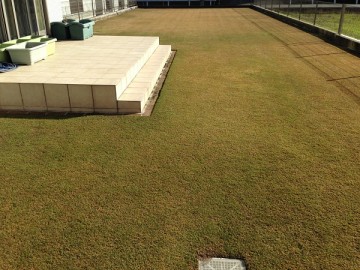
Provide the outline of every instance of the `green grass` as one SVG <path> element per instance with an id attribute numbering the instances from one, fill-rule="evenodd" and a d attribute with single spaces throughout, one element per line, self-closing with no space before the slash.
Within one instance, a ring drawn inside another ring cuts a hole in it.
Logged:
<path id="1" fill-rule="evenodd" d="M 248 9 L 232 9 L 144 10 L 140 9 L 96 24 L 96 34 L 113 35 L 159 35 L 162 44 L 171 44 L 177 53 L 152 117 L 90 116 L 62 118 L 28 117 L 0 117 L 0 269 L 196 269 L 198 256 L 220 256 L 246 259 L 250 269 L 360 269 L 360 202 L 360 146 L 359 142 L 360 112 L 358 104 L 292 52 L 270 34 L 260 29 L 249 20 L 260 21 L 272 29 L 273 19 Z M 306 38 L 310 36 L 286 25 L 286 34 L 295 31 Z"/>
<path id="2" fill-rule="evenodd" d="M 355 13 L 347 13 L 344 18 L 344 22 L 342 30 L 342 34 L 358 39 L 360 39 L 360 15 Z M 316 23 L 317 26 L 324 28 L 337 33 L 339 28 L 340 18 L 340 10 L 339 13 L 323 13 L 317 14 Z M 315 13 L 302 13 L 301 16 L 301 20 L 312 24 L 314 23 Z M 292 12 L 288 15 L 297 19 L 299 18 L 299 13 Z"/>

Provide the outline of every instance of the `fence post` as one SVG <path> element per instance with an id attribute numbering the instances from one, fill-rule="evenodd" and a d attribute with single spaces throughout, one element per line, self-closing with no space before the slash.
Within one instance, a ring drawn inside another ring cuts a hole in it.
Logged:
<path id="1" fill-rule="evenodd" d="M 291 0 L 289 0 L 288 5 L 287 16 L 289 17 L 290 8 L 291 2 Z"/>
<path id="2" fill-rule="evenodd" d="M 278 13 L 280 13 L 281 5 L 281 0 L 279 0 L 279 4 Z"/>
<path id="3" fill-rule="evenodd" d="M 342 4 L 342 7 L 340 19 L 338 31 L 338 34 L 341 35 L 343 26 L 344 19 L 346 7 L 346 4 Z"/>
<path id="4" fill-rule="evenodd" d="M 80 5 L 79 0 L 77 0 L 77 6 L 78 14 L 79 22 L 81 20 L 80 15 Z"/>
<path id="5" fill-rule="evenodd" d="M 93 17 L 95 17 L 95 13 L 94 4 L 94 0 L 92 0 L 92 7 Z"/>
<path id="6" fill-rule="evenodd" d="M 314 20 L 313 25 L 316 25 L 317 16 L 318 12 L 318 1 L 316 1 L 316 6 Z"/>
<path id="7" fill-rule="evenodd" d="M 299 20 L 301 20 L 302 6 L 302 0 L 300 0 L 300 4 L 299 15 Z"/>
<path id="8" fill-rule="evenodd" d="M 271 0 L 271 8 L 269 9 L 273 10 L 273 0 Z"/>

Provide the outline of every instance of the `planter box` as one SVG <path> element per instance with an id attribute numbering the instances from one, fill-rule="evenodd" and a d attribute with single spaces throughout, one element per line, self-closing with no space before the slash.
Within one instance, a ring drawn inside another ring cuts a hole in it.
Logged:
<path id="1" fill-rule="evenodd" d="M 41 42 L 46 44 L 46 46 L 47 56 L 52 55 L 55 53 L 55 42 L 58 40 L 54 38 L 48 38 L 48 36 L 44 35 L 42 36 L 29 36 L 23 37 L 19 39 L 11 40 L 0 44 L 0 62 L 11 62 L 11 59 L 9 53 L 7 49 L 11 46 L 27 42 Z"/>
<path id="2" fill-rule="evenodd" d="M 49 56 L 55 54 L 56 47 L 55 43 L 56 44 L 57 39 L 55 38 L 40 38 L 40 42 L 43 43 L 47 44 L 46 45 L 47 56 Z"/>
<path id="3" fill-rule="evenodd" d="M 18 39 L 17 42 L 17 43 L 28 42 L 40 42 L 40 39 L 43 38 L 47 38 L 47 36 L 45 35 L 28 35 L 30 36 L 25 36 Z"/>
<path id="4" fill-rule="evenodd" d="M 52 55 L 55 53 L 55 42 L 58 40 L 54 38 L 50 38 L 46 35 L 44 35 L 38 36 L 34 35 L 32 36 L 26 36 L 21 38 L 17 40 L 17 43 L 28 42 L 43 42 L 47 44 L 47 56 Z"/>
<path id="5" fill-rule="evenodd" d="M 46 43 L 40 42 L 29 42 L 25 43 L 21 43 L 7 48 L 8 51 L 10 55 L 12 62 L 16 64 L 20 64 L 31 65 L 35 63 L 44 59 L 46 59 L 47 55 L 46 46 L 47 48 Z"/>
<path id="6" fill-rule="evenodd" d="M 8 44 L 13 45 L 18 44 L 24 42 L 25 42 L 25 40 L 21 40 L 16 39 L 8 41 L 7 41 L 1 44 L 3 45 L 7 45 Z"/>
<path id="7" fill-rule="evenodd" d="M 51 36 L 55 37 L 58 40 L 66 40 L 70 39 L 69 23 L 59 22 L 52 22 L 51 25 Z"/>
<path id="8" fill-rule="evenodd" d="M 6 44 L 2 43 L 4 44 L 0 44 L 0 62 L 9 62 L 11 61 L 9 53 L 7 50 L 7 48 L 10 48 L 8 47 L 15 45 L 13 44 Z"/>
<path id="9" fill-rule="evenodd" d="M 89 38 L 93 36 L 93 25 L 96 23 L 93 21 L 88 19 L 84 19 L 77 22 L 73 22 L 69 23 L 70 36 L 72 40 L 84 40 Z"/>

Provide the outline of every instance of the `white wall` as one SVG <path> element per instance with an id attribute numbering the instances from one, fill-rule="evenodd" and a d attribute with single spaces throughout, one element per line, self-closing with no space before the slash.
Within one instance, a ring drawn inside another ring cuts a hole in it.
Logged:
<path id="1" fill-rule="evenodd" d="M 95 7 L 95 1 L 91 0 L 83 0 L 83 4 L 84 12 L 93 11 L 93 7 L 94 9 Z M 94 4 L 94 7 L 93 6 Z"/>
<path id="2" fill-rule="evenodd" d="M 76 2 L 77 0 L 45 0 L 47 4 L 48 12 L 49 19 L 50 23 L 54 21 L 61 21 L 65 18 L 71 18 L 78 19 L 77 13 L 72 14 L 70 7 L 70 1 Z M 78 0 L 82 2 L 83 6 L 83 12 L 81 12 L 80 17 L 85 18 L 93 17 L 93 15 L 100 15 L 104 14 L 107 7 L 106 0 Z M 119 5 L 119 0 L 110 0 L 110 7 L 108 8 L 113 8 L 118 9 Z M 125 9 L 128 5 L 128 0 L 123 0 Z"/>
<path id="3" fill-rule="evenodd" d="M 62 0 L 46 0 L 47 12 L 49 20 L 49 23 L 56 21 L 62 21 L 63 17 L 61 3 L 62 5 Z"/>
<path id="4" fill-rule="evenodd" d="M 56 1 L 61 1 L 61 5 L 62 15 L 67 15 L 71 14 L 70 5 L 70 1 L 68 0 L 58 0 Z"/>

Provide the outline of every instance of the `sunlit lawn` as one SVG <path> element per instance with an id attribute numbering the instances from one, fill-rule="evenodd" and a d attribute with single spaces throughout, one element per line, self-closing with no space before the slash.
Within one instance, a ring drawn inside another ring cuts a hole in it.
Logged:
<path id="1" fill-rule="evenodd" d="M 177 53 L 152 117 L 100 116 L 82 116 L 70 118 L 20 117 L 0 117 L 0 269 L 157 269 L 197 269 L 198 256 L 244 258 L 251 269 L 360 269 L 360 201 L 360 139 L 360 109 L 357 103 L 286 48 L 279 41 L 250 22 L 245 16 L 271 24 L 273 19 L 249 9 L 165 9 L 161 10 L 137 10 L 96 24 L 95 33 L 105 35 L 159 35 L 162 44 L 171 44 Z"/>

